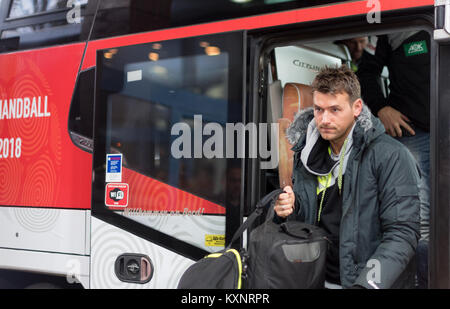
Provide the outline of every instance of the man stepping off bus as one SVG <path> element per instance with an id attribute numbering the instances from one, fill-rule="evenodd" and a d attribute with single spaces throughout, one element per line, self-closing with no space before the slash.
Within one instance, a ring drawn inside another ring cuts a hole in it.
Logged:
<path id="1" fill-rule="evenodd" d="M 418 185 L 420 176 L 416 162 L 406 147 L 385 133 L 384 127 L 378 118 L 374 117 L 362 101 L 360 85 L 356 76 L 349 68 L 343 66 L 339 68 L 323 68 L 312 83 L 314 106 L 300 111 L 287 131 L 288 140 L 293 145 L 294 159 L 292 183 L 294 188 L 287 186 L 277 199 L 274 209 L 276 213 L 275 220 L 282 221 L 288 217 L 322 227 L 328 232 L 331 243 L 327 256 L 326 275 L 326 287 L 361 288 L 413 288 L 415 271 L 413 260 L 419 237 L 419 206 Z"/>

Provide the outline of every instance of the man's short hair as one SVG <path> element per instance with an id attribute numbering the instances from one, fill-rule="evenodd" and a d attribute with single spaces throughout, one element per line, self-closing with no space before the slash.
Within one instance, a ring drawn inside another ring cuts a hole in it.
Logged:
<path id="1" fill-rule="evenodd" d="M 341 93 L 347 93 L 351 104 L 357 99 L 361 98 L 361 89 L 359 81 L 355 73 L 346 65 L 342 65 L 341 67 L 329 67 L 327 66 L 321 69 L 316 77 L 312 83 L 312 92 L 317 91 L 324 94 L 330 94 L 335 95 Z"/>

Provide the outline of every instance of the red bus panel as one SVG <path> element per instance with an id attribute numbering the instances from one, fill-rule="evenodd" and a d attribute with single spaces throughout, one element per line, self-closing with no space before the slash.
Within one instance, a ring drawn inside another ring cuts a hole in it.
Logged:
<path id="1" fill-rule="evenodd" d="M 72 95 L 85 44 L 81 43 L 71 45 L 0 55 L 0 67 L 2 71 L 0 78 L 0 145 L 0 206 L 32 206 L 86 209 L 90 209 L 92 155 L 81 150 L 72 143 L 68 133 L 68 117 Z"/>

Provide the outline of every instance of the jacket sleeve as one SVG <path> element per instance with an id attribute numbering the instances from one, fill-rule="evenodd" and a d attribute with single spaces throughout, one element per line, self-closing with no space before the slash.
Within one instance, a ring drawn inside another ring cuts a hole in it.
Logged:
<path id="1" fill-rule="evenodd" d="M 418 191 L 419 171 L 414 159 L 406 148 L 402 147 L 384 156 L 379 156 L 375 167 L 378 177 L 378 198 L 380 199 L 379 214 L 382 235 L 380 244 L 367 262 L 365 268 L 361 271 L 354 284 L 369 288 L 390 288 L 404 271 L 414 256 L 419 238 L 419 213 L 420 207 Z"/>
<path id="2" fill-rule="evenodd" d="M 391 51 L 391 48 L 388 42 L 387 36 L 383 35 L 378 37 L 375 55 L 364 52 L 359 65 L 357 73 L 361 86 L 361 92 L 363 100 L 368 106 L 374 115 L 377 116 L 379 110 L 387 105 L 387 100 L 383 94 L 380 83 L 380 77 L 383 69 L 388 63 Z"/>

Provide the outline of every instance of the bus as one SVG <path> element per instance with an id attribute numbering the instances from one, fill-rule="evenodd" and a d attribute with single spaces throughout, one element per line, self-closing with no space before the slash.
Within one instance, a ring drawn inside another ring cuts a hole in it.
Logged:
<path id="1" fill-rule="evenodd" d="M 295 108 L 300 108 L 301 85 L 309 85 L 320 68 L 326 65 L 351 65 L 351 55 L 342 40 L 367 36 L 372 43 L 378 35 L 407 31 L 425 31 L 430 38 L 430 104 L 431 206 L 428 284 L 429 288 L 450 288 L 450 215 L 449 211 L 450 105 L 446 104 L 450 97 L 450 6 L 448 1 L 418 0 L 337 1 L 323 0 L 53 0 L 49 1 L 0 0 L 0 288 L 54 287 L 59 288 L 175 288 L 184 271 L 197 260 L 228 245 L 233 234 L 263 195 L 289 182 L 289 157 L 281 131 L 294 115 L 288 113 L 287 102 L 294 96 Z M 389 91 L 389 72 L 384 71 L 380 81 L 386 95 Z M 240 248 L 246 245 L 245 237 L 232 246 Z"/>

